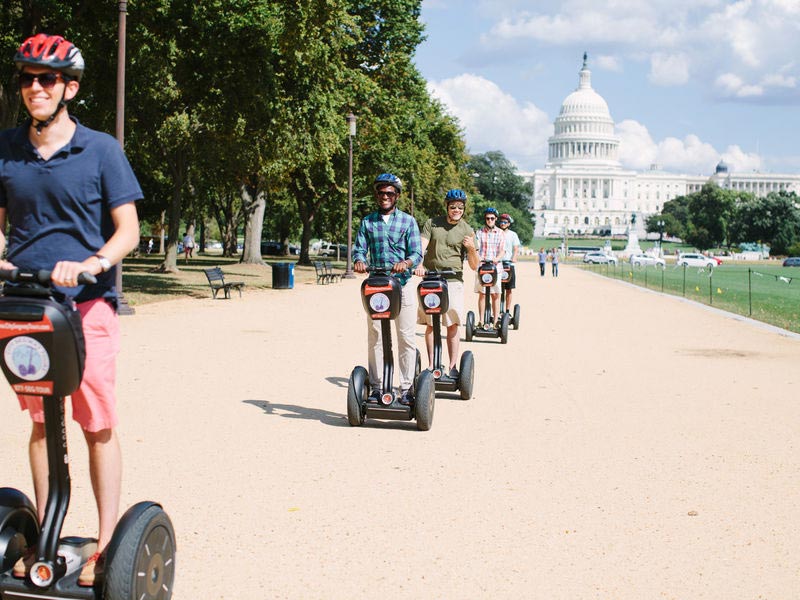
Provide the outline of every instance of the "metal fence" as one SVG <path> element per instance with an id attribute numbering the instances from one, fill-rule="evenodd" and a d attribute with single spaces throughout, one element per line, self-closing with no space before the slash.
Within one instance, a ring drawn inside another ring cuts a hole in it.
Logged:
<path id="1" fill-rule="evenodd" d="M 672 295 L 680 296 L 738 314 L 747 316 L 800 334 L 800 269 L 769 265 L 756 268 L 748 265 L 724 264 L 716 268 L 704 268 L 670 265 L 665 267 L 643 266 L 636 267 L 625 263 L 621 264 L 582 265 L 585 269 L 613 278 Z"/>

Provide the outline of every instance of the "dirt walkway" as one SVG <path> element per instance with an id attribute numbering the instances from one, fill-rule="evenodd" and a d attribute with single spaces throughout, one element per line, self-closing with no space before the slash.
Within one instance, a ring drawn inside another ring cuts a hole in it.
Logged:
<path id="1" fill-rule="evenodd" d="M 123 507 L 142 499 L 159 499 L 173 520 L 179 541 L 175 600 L 310 598 L 786 599 L 800 597 L 800 508 L 797 495 L 800 406 L 793 394 L 800 383 L 800 340 L 683 302 L 563 266 L 560 279 L 540 278 L 536 264 L 523 263 L 515 299 L 522 307 L 521 326 L 504 346 L 491 340 L 464 344 L 476 358 L 475 399 L 438 398 L 432 431 L 418 433 L 413 423 L 368 422 L 362 429 L 346 425 L 346 383 L 353 366 L 365 363 L 366 334 L 356 279 L 329 286 L 302 284 L 292 290 L 246 291 L 243 298 L 223 301 L 189 299 L 143 306 L 124 320 L 119 384 L 124 460 Z M 0 442 L 5 450 L 0 483 L 31 493 L 26 456 L 27 419 L 5 387 L 0 398 Z M 71 426 L 74 497 L 65 530 L 71 534 L 91 534 L 95 519 L 80 432 Z"/>

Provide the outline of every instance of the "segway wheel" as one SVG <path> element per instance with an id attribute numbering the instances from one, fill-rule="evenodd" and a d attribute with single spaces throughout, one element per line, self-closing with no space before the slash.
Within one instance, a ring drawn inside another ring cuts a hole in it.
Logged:
<path id="1" fill-rule="evenodd" d="M 506 344 L 508 340 L 508 330 L 510 318 L 508 313 L 504 313 L 504 314 L 501 320 L 500 333 L 501 344 Z"/>
<path id="2" fill-rule="evenodd" d="M 473 336 L 475 321 L 474 313 L 472 311 L 468 311 L 466 319 L 466 331 L 465 338 L 467 342 L 472 342 Z"/>
<path id="3" fill-rule="evenodd" d="M 430 429 L 432 425 L 434 409 L 435 395 L 435 382 L 432 373 L 427 370 L 420 373 L 416 381 L 415 390 L 415 401 L 414 405 L 417 428 L 422 431 L 426 431 Z"/>
<path id="4" fill-rule="evenodd" d="M 141 503 L 132 507 L 121 520 L 115 535 L 120 535 L 118 543 L 107 559 L 105 575 L 105 600 L 169 600 L 172 594 L 175 571 L 175 536 L 171 520 L 159 505 L 148 503 Z M 150 505 L 141 512 L 142 504 Z"/>
<path id="5" fill-rule="evenodd" d="M 518 330 L 520 321 L 520 304 L 515 304 L 513 312 L 513 320 L 512 322 L 514 330 Z"/>
<path id="6" fill-rule="evenodd" d="M 347 405 L 348 421 L 351 426 L 361 426 L 364 422 L 364 407 L 368 397 L 369 392 L 368 385 L 369 383 L 367 370 L 361 366 L 356 366 L 352 372 L 349 381 L 347 399 Z"/>
<path id="7" fill-rule="evenodd" d="M 28 498 L 21 492 L 12 488 L 0 488 L 0 572 L 5 572 L 11 569 L 15 563 L 23 554 L 26 548 L 34 546 L 39 538 L 39 527 L 34 506 Z"/>
<path id="8" fill-rule="evenodd" d="M 474 358 L 471 351 L 465 351 L 460 358 L 458 384 L 461 400 L 468 400 L 472 398 L 474 382 Z"/>

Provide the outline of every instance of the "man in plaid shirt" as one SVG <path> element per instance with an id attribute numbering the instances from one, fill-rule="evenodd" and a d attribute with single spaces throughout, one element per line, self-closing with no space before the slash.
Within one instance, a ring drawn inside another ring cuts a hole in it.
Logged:
<path id="1" fill-rule="evenodd" d="M 371 266 L 390 270 L 403 286 L 401 310 L 395 322 L 399 360 L 401 404 L 408 405 L 413 401 L 412 391 L 416 362 L 416 291 L 406 285 L 413 274 L 414 267 L 422 261 L 420 233 L 416 221 L 408 214 L 396 208 L 397 201 L 402 189 L 402 181 L 388 172 L 378 176 L 373 185 L 379 210 L 368 215 L 361 222 L 353 250 L 354 271 L 364 274 L 367 270 L 366 258 L 369 253 Z M 369 401 L 379 402 L 383 384 L 383 355 L 380 322 L 368 317 L 368 349 L 369 375 L 371 390 Z"/>
<path id="2" fill-rule="evenodd" d="M 499 300 L 501 289 L 501 278 L 498 264 L 502 261 L 505 251 L 505 235 L 503 230 L 496 226 L 498 215 L 497 209 L 489 207 L 484 210 L 485 226 L 477 231 L 475 235 L 476 241 L 476 247 L 480 262 L 494 262 L 497 273 L 495 285 L 490 288 L 490 294 L 494 319 L 499 317 Z M 483 318 L 485 303 L 485 291 L 479 276 L 476 272 L 475 291 L 478 295 L 478 310 L 479 318 Z M 479 328 L 483 325 L 491 326 L 490 323 L 482 324 L 478 323 Z"/>

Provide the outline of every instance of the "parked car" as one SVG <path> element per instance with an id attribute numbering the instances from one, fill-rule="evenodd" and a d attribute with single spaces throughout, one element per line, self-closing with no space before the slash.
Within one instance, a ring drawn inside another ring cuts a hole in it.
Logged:
<path id="1" fill-rule="evenodd" d="M 698 253 L 686 253 L 678 255 L 676 262 L 677 266 L 702 267 L 707 267 L 712 268 L 717 266 L 721 263 L 715 259 Z"/>
<path id="2" fill-rule="evenodd" d="M 602 252 L 587 252 L 584 256 L 583 261 L 584 263 L 599 264 L 617 264 L 617 258 L 611 255 L 606 254 Z"/>
<path id="3" fill-rule="evenodd" d="M 634 266 L 648 266 L 650 265 L 663 268 L 665 267 L 665 260 L 661 258 L 641 253 L 630 255 L 630 263 Z"/>
<path id="4" fill-rule="evenodd" d="M 337 244 L 332 243 L 328 242 L 322 242 L 319 247 L 318 252 L 318 256 L 324 256 L 337 257 Z M 343 244 L 338 244 L 339 257 L 346 257 L 347 253 L 347 245 Z"/>
<path id="5" fill-rule="evenodd" d="M 783 261 L 782 266 L 787 267 L 800 267 L 800 257 L 788 257 Z"/>
<path id="6" fill-rule="evenodd" d="M 281 242 L 269 240 L 271 241 L 261 241 L 261 255 L 267 255 L 278 256 L 283 255 L 283 245 Z M 300 248 L 293 244 L 289 244 L 289 254 L 294 255 L 300 255 Z"/>

